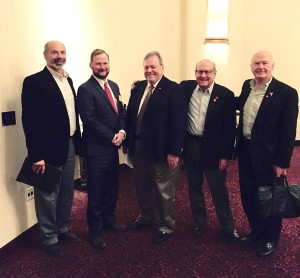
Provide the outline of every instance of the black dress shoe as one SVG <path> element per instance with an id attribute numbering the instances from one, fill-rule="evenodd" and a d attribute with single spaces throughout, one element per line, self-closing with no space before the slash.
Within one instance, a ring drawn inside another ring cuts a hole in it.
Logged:
<path id="1" fill-rule="evenodd" d="M 276 243 L 268 241 L 267 243 L 266 241 L 263 245 L 258 247 L 257 251 L 257 255 L 260 256 L 267 256 L 273 253 L 275 249 L 276 245 Z"/>
<path id="2" fill-rule="evenodd" d="M 59 234 L 58 237 L 59 240 L 70 241 L 70 242 L 74 242 L 78 241 L 78 237 L 73 233 L 69 231 L 67 231 L 67 232 Z"/>
<path id="3" fill-rule="evenodd" d="M 202 227 L 195 227 L 193 231 L 193 234 L 195 238 L 196 238 L 200 237 L 203 233 L 204 232 L 204 228 Z"/>
<path id="4" fill-rule="evenodd" d="M 169 233 L 167 233 L 163 231 L 159 231 L 155 237 L 154 236 L 153 243 L 157 244 L 161 244 L 170 238 L 171 234 Z"/>
<path id="5" fill-rule="evenodd" d="M 101 237 L 89 237 L 89 241 L 92 246 L 97 249 L 102 249 L 106 248 L 106 244 L 103 238 Z"/>
<path id="6" fill-rule="evenodd" d="M 240 237 L 237 232 L 238 231 L 234 230 L 230 232 L 226 232 L 224 233 L 226 237 L 226 238 L 234 241 L 240 241 Z"/>
<path id="7" fill-rule="evenodd" d="M 57 257 L 63 257 L 65 255 L 65 251 L 64 250 L 58 243 L 54 243 L 54 244 L 47 246 L 44 247 L 45 251 L 52 256 Z"/>
<path id="8" fill-rule="evenodd" d="M 138 219 L 135 219 L 128 223 L 127 228 L 130 229 L 138 229 L 152 226 L 152 224 L 151 223 L 147 223 L 142 220 L 141 218 L 136 218 Z"/>

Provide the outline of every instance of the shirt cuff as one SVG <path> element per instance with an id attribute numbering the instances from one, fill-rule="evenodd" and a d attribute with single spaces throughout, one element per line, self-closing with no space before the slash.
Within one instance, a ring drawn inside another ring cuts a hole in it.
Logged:
<path id="1" fill-rule="evenodd" d="M 126 137 L 126 134 L 125 130 L 119 130 L 119 133 L 123 133 L 124 135 L 123 141 Z"/>

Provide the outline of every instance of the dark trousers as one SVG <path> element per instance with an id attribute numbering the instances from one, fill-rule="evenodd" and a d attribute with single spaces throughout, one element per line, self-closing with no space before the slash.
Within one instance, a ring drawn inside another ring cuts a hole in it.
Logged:
<path id="1" fill-rule="evenodd" d="M 88 199 L 87 218 L 89 231 L 89 235 L 93 237 L 100 236 L 103 228 L 110 228 L 115 222 L 115 210 L 117 201 L 118 191 L 119 167 L 118 151 L 116 150 L 106 159 L 101 156 L 91 156 L 86 158 L 87 162 L 87 187 Z"/>
<path id="2" fill-rule="evenodd" d="M 244 210 L 248 220 L 250 226 L 251 232 L 256 235 L 262 240 L 272 241 L 277 242 L 279 239 L 282 226 L 282 219 L 277 217 L 271 217 L 265 220 L 260 217 L 259 210 L 258 188 L 262 185 L 269 185 L 273 184 L 274 177 L 273 165 L 264 165 L 264 168 L 268 168 L 263 175 L 255 175 L 253 169 L 253 165 L 251 159 L 251 141 L 244 138 L 243 140 L 239 154 L 238 166 L 239 170 L 240 187 L 242 204 Z"/>
<path id="3" fill-rule="evenodd" d="M 217 169 L 204 169 L 202 161 L 202 150 L 203 146 L 202 142 L 202 138 L 194 136 L 188 136 L 187 139 L 184 150 L 184 163 L 187 175 L 189 192 L 190 203 L 193 217 L 196 227 L 204 227 L 207 218 L 205 202 L 202 185 L 203 185 L 205 175 L 209 186 L 212 198 L 222 230 L 227 233 L 231 233 L 234 229 L 234 222 L 229 202 L 229 198 L 226 183 L 226 179 L 227 175 L 226 171 L 220 171 Z"/>

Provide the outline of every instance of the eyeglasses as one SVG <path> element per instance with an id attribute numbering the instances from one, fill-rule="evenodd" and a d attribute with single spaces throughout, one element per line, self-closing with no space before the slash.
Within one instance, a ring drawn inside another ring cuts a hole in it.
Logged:
<path id="1" fill-rule="evenodd" d="M 204 72 L 205 75 L 209 75 L 213 73 L 214 72 L 216 71 L 212 70 L 195 70 L 195 74 L 196 73 L 200 75 L 202 75 Z"/>

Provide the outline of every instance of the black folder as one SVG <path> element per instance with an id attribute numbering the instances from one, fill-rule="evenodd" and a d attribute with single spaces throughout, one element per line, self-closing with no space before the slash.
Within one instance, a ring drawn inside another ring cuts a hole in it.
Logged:
<path id="1" fill-rule="evenodd" d="M 52 193 L 55 187 L 59 181 L 61 177 L 62 173 L 62 169 L 53 166 L 48 164 L 45 165 L 45 170 L 44 174 L 37 174 L 33 172 L 32 167 L 32 163 L 29 162 L 28 158 L 25 158 L 25 159 L 18 175 L 16 179 L 16 181 L 30 185 L 38 188 L 49 193 Z"/>

